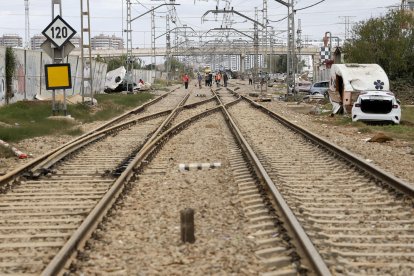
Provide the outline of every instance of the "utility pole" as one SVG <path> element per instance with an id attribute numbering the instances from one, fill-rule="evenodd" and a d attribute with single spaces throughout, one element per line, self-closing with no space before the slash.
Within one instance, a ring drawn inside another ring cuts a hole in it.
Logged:
<path id="1" fill-rule="evenodd" d="M 132 54 L 132 42 L 131 13 L 131 4 L 130 0 L 127 0 L 126 4 L 127 6 L 127 17 L 126 21 L 127 29 L 123 31 L 126 32 L 127 41 L 126 42 L 127 48 L 126 69 L 127 91 L 129 91 L 129 85 L 133 83 L 131 79 L 132 79 L 133 61 L 134 58 Z"/>
<path id="2" fill-rule="evenodd" d="M 288 29 L 287 36 L 287 75 L 286 79 L 287 87 L 287 93 L 289 93 L 289 86 L 293 86 L 294 89 L 295 85 L 295 68 L 294 64 L 295 50 L 295 43 L 294 28 L 295 30 L 294 21 L 294 0 L 289 0 L 285 2 L 281 0 L 274 0 L 277 2 L 287 7 L 288 9 L 288 21 L 287 25 Z"/>
<path id="3" fill-rule="evenodd" d="M 299 67 L 300 61 L 301 56 L 300 56 L 302 45 L 302 38 L 301 33 L 302 35 L 301 24 L 301 19 L 298 19 L 297 37 L 297 43 L 298 55 L 297 72 L 299 73 L 301 71 Z"/>
<path id="4" fill-rule="evenodd" d="M 270 73 L 275 73 L 272 71 L 275 71 L 273 67 L 272 69 L 272 65 L 273 63 L 272 59 L 274 56 L 274 46 L 275 40 L 274 42 L 275 36 L 275 32 L 273 28 L 272 29 L 270 40 L 271 50 L 270 67 Z"/>
<path id="5" fill-rule="evenodd" d="M 295 11 L 293 6 L 294 0 L 288 0 L 288 58 L 287 63 L 288 79 L 287 77 L 288 83 L 288 92 L 289 90 L 289 85 L 293 85 L 293 89 L 295 86 L 295 66 L 294 62 L 295 58 L 295 34 L 294 15 Z"/>
<path id="6" fill-rule="evenodd" d="M 258 67 L 259 49 L 259 40 L 258 27 L 256 23 L 254 23 L 254 40 L 253 44 L 254 48 L 254 65 L 253 80 L 253 84 L 256 89 L 256 81 L 258 78 Z M 255 8 L 255 19 L 257 22 L 258 18 L 258 11 L 256 6 Z"/>
<path id="7" fill-rule="evenodd" d="M 31 48 L 30 37 L 30 32 L 29 15 L 29 0 L 25 0 L 25 35 L 25 47 L 26 49 L 30 49 Z"/>
<path id="8" fill-rule="evenodd" d="M 155 16 L 154 7 L 151 7 L 152 10 L 151 15 L 151 49 L 152 53 L 151 60 L 151 76 L 155 68 L 156 62 L 156 58 L 155 54 L 156 50 L 155 45 Z M 154 82 L 155 80 L 155 74 L 154 72 L 153 80 Z"/>
<path id="9" fill-rule="evenodd" d="M 210 10 L 206 11 L 204 15 L 201 18 L 203 23 L 204 18 L 207 14 L 212 13 L 216 15 L 220 13 L 233 13 L 238 15 L 254 23 L 254 31 L 253 42 L 254 50 L 255 54 L 252 56 L 256 57 L 254 61 L 254 71 L 256 71 L 256 75 L 253 77 L 257 76 L 257 70 L 258 66 L 257 65 L 258 49 L 259 45 L 258 32 L 258 26 L 265 27 L 264 25 L 256 20 L 249 17 L 241 13 L 236 11 L 232 8 L 231 10 L 217 10 L 219 9 L 214 10 Z M 258 16 L 257 13 L 257 8 L 255 8 L 256 12 L 256 17 Z"/>
<path id="10" fill-rule="evenodd" d="M 262 34 L 264 31 L 263 38 L 264 38 L 263 41 L 266 48 L 265 49 L 264 67 L 267 69 L 269 67 L 267 66 L 268 60 L 268 33 L 267 29 L 268 15 L 268 2 L 267 0 L 263 0 L 263 20 L 262 24 L 265 26 L 262 30 Z"/>
<path id="11" fill-rule="evenodd" d="M 55 17 L 55 9 L 56 7 L 58 11 L 58 15 L 63 16 L 62 11 L 62 7 L 61 0 L 52 0 L 52 21 Z M 57 52 L 55 48 L 53 51 L 53 63 L 62 63 L 63 61 L 63 50 L 61 55 L 58 55 L 58 50 Z M 58 108 L 56 108 L 56 92 L 57 91 L 53 90 L 52 95 L 52 112 L 53 116 L 55 116 L 57 111 L 58 111 Z M 66 102 L 66 98 L 65 96 L 64 102 Z"/>
<path id="12" fill-rule="evenodd" d="M 170 25 L 170 17 L 168 14 L 166 17 L 166 60 L 167 84 L 168 85 L 170 80 L 171 62 L 171 44 Z"/>
<path id="13" fill-rule="evenodd" d="M 126 60 L 127 66 L 126 78 L 127 82 L 127 91 L 128 89 L 130 84 L 133 85 L 132 74 L 131 69 L 133 65 L 134 60 L 132 54 L 132 22 L 141 17 L 149 13 L 151 13 L 155 10 L 163 6 L 172 6 L 181 5 L 179 4 L 175 4 L 175 0 L 170 0 L 170 3 L 168 3 L 162 4 L 136 17 L 132 18 L 131 13 L 131 0 L 126 0 L 127 8 L 127 29 L 123 31 L 127 33 L 127 62 Z M 151 39 L 151 45 L 152 47 L 154 42 L 154 47 L 153 47 L 155 50 L 155 30 L 154 33 L 154 39 Z M 155 29 L 155 22 L 153 26 L 153 23 L 151 27 Z M 154 59 L 155 57 L 155 51 L 154 49 L 153 53 Z"/>
<path id="14" fill-rule="evenodd" d="M 339 16 L 339 18 L 343 18 L 344 19 L 345 31 L 344 37 L 344 41 L 348 41 L 346 40 L 350 39 L 350 18 L 354 17 L 356 16 Z"/>
<path id="15" fill-rule="evenodd" d="M 81 85 L 82 103 L 84 103 L 85 90 L 85 86 L 89 85 L 91 97 L 91 104 L 93 104 L 94 96 L 92 75 L 93 73 L 92 66 L 91 43 L 90 18 L 89 0 L 80 0 L 81 10 L 81 38 L 80 42 L 81 50 Z"/>

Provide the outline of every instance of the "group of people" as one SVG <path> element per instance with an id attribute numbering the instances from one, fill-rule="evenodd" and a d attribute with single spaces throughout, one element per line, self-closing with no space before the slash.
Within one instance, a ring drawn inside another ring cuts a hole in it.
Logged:
<path id="1" fill-rule="evenodd" d="M 213 78 L 214 78 L 217 87 L 220 87 L 222 79 L 224 87 L 227 87 L 228 80 L 228 76 L 226 72 L 220 72 L 220 71 L 213 75 L 213 73 L 209 72 L 210 73 L 205 73 L 204 78 L 205 82 L 205 86 L 212 86 Z M 182 78 L 183 84 L 184 82 L 185 89 L 188 89 L 188 85 L 190 81 L 190 76 L 189 78 L 188 74 L 184 74 Z M 203 78 L 202 74 L 198 71 L 197 76 L 198 85 L 201 90 L 202 87 L 202 82 Z"/>

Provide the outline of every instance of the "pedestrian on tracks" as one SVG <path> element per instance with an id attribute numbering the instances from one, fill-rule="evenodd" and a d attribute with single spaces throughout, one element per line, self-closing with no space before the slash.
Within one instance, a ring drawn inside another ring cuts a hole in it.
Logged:
<path id="1" fill-rule="evenodd" d="M 185 74 L 182 78 L 182 79 L 184 83 L 185 89 L 188 89 L 189 79 L 189 78 L 188 74 Z"/>
<path id="2" fill-rule="evenodd" d="M 197 75 L 199 87 L 201 90 L 202 86 L 202 78 L 203 78 L 201 74 L 202 73 L 198 73 L 198 77 Z"/>
<path id="3" fill-rule="evenodd" d="M 219 71 L 216 75 L 215 79 L 217 87 L 220 87 L 221 75 L 221 74 Z"/>
<path id="4" fill-rule="evenodd" d="M 228 77 L 227 73 L 225 71 L 223 74 L 224 87 L 227 87 Z"/>
<path id="5" fill-rule="evenodd" d="M 211 88 L 212 84 L 213 76 L 212 72 L 210 72 L 208 77 L 209 79 L 209 85 Z"/>
<path id="6" fill-rule="evenodd" d="M 252 85 L 253 84 L 252 80 L 252 76 L 249 72 L 248 77 L 249 81 L 249 85 Z"/>

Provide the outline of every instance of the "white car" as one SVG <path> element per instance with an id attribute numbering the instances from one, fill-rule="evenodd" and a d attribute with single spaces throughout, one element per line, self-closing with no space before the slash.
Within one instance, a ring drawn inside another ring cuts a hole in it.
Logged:
<path id="1" fill-rule="evenodd" d="M 356 101 L 353 105 L 352 110 L 352 121 L 383 122 L 391 122 L 395 124 L 399 124 L 401 117 L 401 107 L 399 103 L 392 92 L 386 91 L 373 91 L 365 91 L 361 92 Z"/>

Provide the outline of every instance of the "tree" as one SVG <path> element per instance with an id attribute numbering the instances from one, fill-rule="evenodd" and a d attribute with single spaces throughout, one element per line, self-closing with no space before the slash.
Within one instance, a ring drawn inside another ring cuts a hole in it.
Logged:
<path id="1" fill-rule="evenodd" d="M 13 77 L 15 73 L 16 67 L 16 58 L 13 50 L 11 47 L 7 47 L 6 50 L 5 66 L 6 68 L 6 80 L 5 99 L 7 105 L 13 96 L 14 96 L 12 88 Z"/>
<path id="2" fill-rule="evenodd" d="M 378 63 L 386 72 L 391 80 L 403 79 L 414 84 L 414 36 L 413 32 L 414 22 L 414 17 L 402 11 L 392 11 L 383 17 L 370 19 L 359 23 L 353 28 L 353 38 L 345 43 L 343 51 L 344 51 L 346 62 L 355 63 Z"/>
<path id="3" fill-rule="evenodd" d="M 280 55 L 276 61 L 276 67 L 275 71 L 279 73 L 283 72 L 287 72 L 287 56 L 285 55 Z"/>

